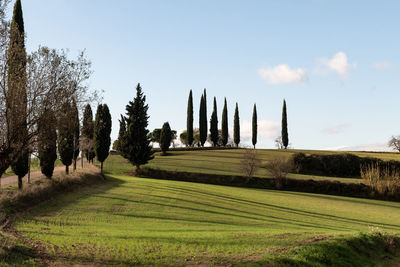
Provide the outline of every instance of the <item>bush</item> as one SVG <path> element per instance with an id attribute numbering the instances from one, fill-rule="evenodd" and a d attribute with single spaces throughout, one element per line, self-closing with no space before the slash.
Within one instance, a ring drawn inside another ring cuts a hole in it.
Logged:
<path id="1" fill-rule="evenodd" d="M 246 149 L 243 154 L 243 158 L 240 163 L 239 168 L 242 173 L 249 179 L 252 178 L 261 165 L 261 161 L 258 156 L 257 151 L 258 150 L 252 149 Z"/>
<path id="2" fill-rule="evenodd" d="M 377 195 L 389 196 L 391 197 L 400 195 L 400 172 L 396 169 L 392 170 L 388 167 L 384 168 L 380 168 L 379 165 L 370 164 L 372 165 L 363 166 L 361 172 L 361 176 L 365 183 L 371 187 Z"/>
<path id="3" fill-rule="evenodd" d="M 376 158 L 363 158 L 349 153 L 341 154 L 323 155 L 315 154 L 307 155 L 303 153 L 296 153 L 293 157 L 293 161 L 295 169 L 298 173 L 305 174 L 344 177 L 361 177 L 362 166 L 368 166 L 372 164 L 377 165 L 381 170 L 388 168 L 392 170 L 400 171 L 400 162 L 396 161 L 386 161 Z"/>

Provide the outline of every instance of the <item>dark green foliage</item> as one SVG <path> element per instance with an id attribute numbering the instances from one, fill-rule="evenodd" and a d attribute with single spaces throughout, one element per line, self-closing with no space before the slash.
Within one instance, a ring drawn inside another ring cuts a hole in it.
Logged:
<path id="1" fill-rule="evenodd" d="M 75 98 L 73 98 L 72 103 L 72 115 L 73 125 L 73 136 L 74 134 L 73 141 L 73 147 L 74 151 L 73 156 L 73 169 L 76 170 L 77 159 L 79 155 L 80 149 L 79 143 L 80 133 L 80 128 L 79 113 L 76 101 L 75 102 Z"/>
<path id="2" fill-rule="evenodd" d="M 289 144 L 288 130 L 287 121 L 287 114 L 286 103 L 285 99 L 283 103 L 282 120 L 282 129 L 281 134 L 283 147 L 284 147 L 286 150 Z"/>
<path id="3" fill-rule="evenodd" d="M 361 168 L 369 166 L 377 166 L 382 170 L 380 171 L 388 170 L 392 172 L 400 172 L 400 162 L 396 161 L 386 161 L 376 158 L 359 157 L 350 153 L 325 155 L 315 154 L 307 155 L 303 153 L 297 153 L 293 155 L 293 162 L 297 172 L 303 174 L 330 176 L 341 177 L 360 177 Z"/>
<path id="4" fill-rule="evenodd" d="M 190 90 L 189 99 L 188 97 L 187 115 L 187 141 L 186 145 L 191 146 L 193 145 L 194 138 L 193 135 L 193 103 L 192 90 Z"/>
<path id="5" fill-rule="evenodd" d="M 214 96 L 213 111 L 210 122 L 210 138 L 212 143 L 214 147 L 218 145 L 219 137 L 218 126 L 217 107 L 216 99 Z"/>
<path id="6" fill-rule="evenodd" d="M 101 164 L 101 172 L 103 172 L 103 163 L 107 157 L 108 157 L 111 143 L 111 137 L 110 137 L 112 125 L 111 116 L 108 106 L 105 104 L 102 105 L 100 104 L 97 109 L 96 118 L 94 126 L 94 149 L 97 159 Z"/>
<path id="7" fill-rule="evenodd" d="M 27 104 L 26 81 L 26 58 L 24 25 L 22 9 L 20 0 L 16 0 L 14 7 L 13 16 L 10 30 L 9 47 L 7 52 L 8 56 L 7 60 L 8 66 L 8 79 L 7 84 L 8 86 L 6 106 L 7 110 L 7 117 L 8 135 L 7 137 L 11 144 L 11 149 L 14 150 L 16 160 L 12 164 L 12 168 L 18 176 L 18 182 L 19 188 L 22 188 L 22 177 L 28 172 L 29 166 L 29 155 L 27 145 L 26 143 L 28 138 L 27 119 Z"/>
<path id="8" fill-rule="evenodd" d="M 30 154 L 26 153 L 22 155 L 11 165 L 13 171 L 18 177 L 18 188 L 21 189 L 22 187 L 22 178 L 28 173 L 29 169 L 29 155 Z"/>
<path id="9" fill-rule="evenodd" d="M 252 143 L 254 147 L 254 149 L 257 143 L 257 126 L 258 128 L 257 121 L 257 115 L 256 104 L 254 104 L 252 120 Z"/>
<path id="10" fill-rule="evenodd" d="M 236 145 L 236 147 L 238 147 L 240 142 L 240 121 L 239 114 L 238 105 L 236 102 L 236 106 L 234 116 L 234 142 Z"/>
<path id="11" fill-rule="evenodd" d="M 126 134 L 126 125 L 125 118 L 122 114 L 121 116 L 120 114 L 121 118 L 119 121 L 120 125 L 118 137 L 117 142 L 116 150 L 120 152 L 122 151 L 122 146 L 121 148 L 122 142 L 119 141 L 122 140 L 124 137 L 125 132 Z"/>
<path id="12" fill-rule="evenodd" d="M 150 133 L 149 136 L 150 137 L 152 142 L 160 143 L 161 131 L 163 129 L 159 128 L 157 128 L 153 130 L 154 131 Z"/>
<path id="13" fill-rule="evenodd" d="M 163 124 L 160 135 L 160 146 L 161 150 L 163 153 L 165 155 L 169 148 L 172 140 L 172 132 L 170 126 L 168 122 L 167 122 Z"/>
<path id="14" fill-rule="evenodd" d="M 83 116 L 82 129 L 82 142 L 81 147 L 82 149 L 85 153 L 86 158 L 89 162 L 93 160 L 95 156 L 94 150 L 93 148 L 94 128 L 93 113 L 90 104 L 86 104 Z"/>
<path id="15" fill-rule="evenodd" d="M 140 165 L 146 164 L 150 160 L 154 158 L 151 144 L 151 139 L 149 138 L 148 119 L 147 110 L 148 112 L 148 106 L 145 102 L 146 98 L 143 93 L 140 84 L 138 84 L 136 90 L 137 91 L 136 96 L 133 101 L 130 101 L 126 108 L 127 113 L 123 120 L 125 125 L 125 131 L 120 128 L 119 147 L 121 155 L 130 161 L 135 166 L 138 172 L 140 169 Z"/>
<path id="16" fill-rule="evenodd" d="M 200 142 L 201 146 L 204 146 L 205 143 L 207 138 L 207 127 L 208 121 L 207 123 L 206 105 L 206 101 L 204 93 L 201 98 L 200 104 L 199 117 Z"/>
<path id="17" fill-rule="evenodd" d="M 204 114 L 203 119 L 204 117 L 204 123 L 205 127 L 204 132 L 205 138 L 207 139 L 208 130 L 208 126 L 207 111 L 207 98 L 206 89 L 205 87 L 203 95 L 204 97 Z"/>
<path id="18" fill-rule="evenodd" d="M 40 163 L 41 171 L 47 178 L 51 178 L 53 174 L 55 161 L 57 158 L 57 145 L 56 118 L 52 110 L 45 110 L 41 116 L 39 120 L 38 129 L 38 151 Z"/>
<path id="19" fill-rule="evenodd" d="M 63 105 L 62 110 L 59 115 L 58 122 L 58 151 L 62 162 L 66 167 L 66 173 L 69 174 L 69 167 L 72 163 L 74 149 L 73 144 L 74 137 L 73 128 L 73 120 L 71 117 L 72 110 L 69 102 L 65 102 Z"/>
<path id="20" fill-rule="evenodd" d="M 222 145 L 225 146 L 227 145 L 228 141 L 228 119 L 227 102 L 225 97 L 224 102 L 224 104 L 222 116 L 222 128 L 221 137 Z"/>

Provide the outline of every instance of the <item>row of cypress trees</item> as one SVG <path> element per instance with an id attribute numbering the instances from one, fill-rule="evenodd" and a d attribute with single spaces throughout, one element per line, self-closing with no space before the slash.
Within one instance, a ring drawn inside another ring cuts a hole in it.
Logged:
<path id="1" fill-rule="evenodd" d="M 228 118 L 227 101 L 225 97 L 224 104 L 222 113 L 221 132 L 219 132 L 218 125 L 217 104 L 216 99 L 214 96 L 213 107 L 213 111 L 210 120 L 210 134 L 209 138 L 213 146 L 226 146 L 228 143 L 229 132 L 228 134 Z M 200 145 L 203 147 L 207 139 L 207 132 L 208 128 L 207 117 L 207 105 L 206 90 L 205 88 L 200 100 L 199 121 Z M 192 90 L 190 90 L 187 108 L 187 142 L 188 146 L 194 146 L 193 120 L 193 95 Z M 283 106 L 282 119 L 281 140 L 283 148 L 287 148 L 289 143 L 287 121 L 286 101 L 284 99 Z M 240 143 L 240 120 L 238 103 L 236 103 L 234 116 L 233 139 L 234 144 L 238 147 Z M 257 109 L 256 104 L 254 104 L 252 118 L 252 143 L 254 148 L 256 147 L 258 130 L 257 115 Z"/>

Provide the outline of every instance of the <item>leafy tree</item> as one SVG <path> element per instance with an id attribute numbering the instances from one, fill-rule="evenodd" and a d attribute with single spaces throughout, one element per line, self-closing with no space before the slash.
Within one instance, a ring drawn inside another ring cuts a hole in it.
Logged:
<path id="1" fill-rule="evenodd" d="M 157 128 L 153 130 L 154 131 L 150 133 L 149 136 L 152 142 L 155 143 L 155 142 L 159 144 L 161 148 L 160 142 L 161 144 L 161 133 L 162 129 L 161 128 Z M 173 142 L 177 137 L 177 131 L 175 130 L 171 130 L 171 142 Z"/>
<path id="2" fill-rule="evenodd" d="M 69 172 L 69 167 L 72 163 L 74 150 L 73 143 L 74 142 L 73 123 L 71 116 L 72 110 L 71 105 L 68 101 L 63 104 L 63 108 L 59 115 L 58 124 L 58 151 L 62 162 L 66 168 L 66 174 L 70 173 Z"/>
<path id="3" fill-rule="evenodd" d="M 121 153 L 123 148 L 123 146 L 122 142 L 124 141 L 123 139 L 126 132 L 126 126 L 125 117 L 122 115 L 120 115 L 121 119 L 119 121 L 120 125 L 118 137 L 117 141 L 118 141 L 116 145 L 117 145 L 115 149 Z"/>
<path id="4" fill-rule="evenodd" d="M 226 146 L 228 142 L 228 119 L 227 102 L 225 97 L 223 110 L 222 117 L 222 130 L 221 134 L 222 144 L 224 146 Z"/>
<path id="5" fill-rule="evenodd" d="M 238 105 L 236 102 L 236 105 L 234 117 L 234 142 L 236 145 L 236 147 L 238 147 L 240 142 L 240 121 L 239 114 Z"/>
<path id="6" fill-rule="evenodd" d="M 204 94 L 203 94 L 201 98 L 200 105 L 199 120 L 200 138 L 200 143 L 203 147 L 207 138 L 207 126 L 206 107 L 206 102 Z"/>
<path id="7" fill-rule="evenodd" d="M 77 165 L 77 159 L 79 155 L 80 149 L 79 150 L 80 144 L 79 145 L 80 137 L 80 128 L 79 113 L 77 105 L 75 98 L 73 98 L 72 103 L 72 113 L 73 127 L 72 125 L 73 131 L 73 151 L 74 149 L 73 158 L 73 169 L 75 172 Z"/>
<path id="8" fill-rule="evenodd" d="M 257 115 L 256 104 L 254 104 L 252 120 L 252 143 L 254 148 L 254 150 L 257 143 L 257 126 L 258 128 L 257 121 Z"/>
<path id="9" fill-rule="evenodd" d="M 217 108 L 216 98 L 214 96 L 213 111 L 210 122 L 210 138 L 212 143 L 214 147 L 218 145 L 219 137 L 218 127 Z"/>
<path id="10" fill-rule="evenodd" d="M 124 119 L 126 127 L 125 132 L 120 129 L 119 146 L 121 155 L 130 161 L 134 165 L 136 166 L 136 172 L 140 172 L 140 165 L 146 164 L 150 160 L 154 158 L 151 144 L 151 139 L 149 138 L 148 121 L 148 117 L 147 113 L 148 109 L 148 105 L 145 103 L 146 99 L 142 91 L 142 89 L 139 82 L 136 89 L 136 96 L 133 101 L 130 101 L 126 108 L 127 113 Z"/>
<path id="11" fill-rule="evenodd" d="M 193 137 L 193 103 L 192 90 L 190 90 L 190 92 L 188 100 L 187 115 L 187 144 L 188 146 L 192 146 L 194 138 Z"/>
<path id="12" fill-rule="evenodd" d="M 27 59 L 25 45 L 25 39 L 24 24 L 21 1 L 17 0 L 14 6 L 13 14 L 10 31 L 8 54 L 8 81 L 7 101 L 6 105 L 7 111 L 7 124 L 9 129 L 8 136 L 9 140 L 15 140 L 11 145 L 11 150 L 22 151 L 17 154 L 17 158 L 11 165 L 14 172 L 18 177 L 18 185 L 21 190 L 22 186 L 22 179 L 27 173 L 29 169 L 29 154 L 27 142 L 28 137 L 27 118 L 27 93 L 26 89 L 27 83 L 26 69 Z M 21 147 L 24 149 L 19 149 Z"/>
<path id="13" fill-rule="evenodd" d="M 95 154 L 93 150 L 94 127 L 93 118 L 93 113 L 90 104 L 86 104 L 83 116 L 82 129 L 82 134 L 83 140 L 82 140 L 85 145 L 83 146 L 82 147 L 85 152 L 85 154 L 86 158 L 89 162 L 93 160 Z"/>
<path id="14" fill-rule="evenodd" d="M 166 122 L 165 124 L 164 122 L 160 135 L 160 147 L 162 151 L 162 154 L 165 155 L 169 148 L 172 140 L 172 132 L 170 126 L 168 122 Z"/>
<path id="15" fill-rule="evenodd" d="M 283 103 L 282 120 L 282 131 L 281 129 L 282 142 L 284 149 L 288 149 L 287 148 L 289 144 L 288 130 L 287 121 L 287 113 L 286 106 L 286 102 L 285 99 Z"/>
<path id="16" fill-rule="evenodd" d="M 101 164 L 101 173 L 103 173 L 103 163 L 107 157 L 108 157 L 111 143 L 111 137 L 110 137 L 112 125 L 111 116 L 108 106 L 105 104 L 102 105 L 100 104 L 97 109 L 95 122 L 94 129 L 94 149 L 97 159 Z"/>
<path id="17" fill-rule="evenodd" d="M 38 151 L 41 171 L 46 177 L 50 179 L 53 175 L 54 168 L 54 164 L 57 158 L 57 136 L 56 127 L 57 121 L 54 112 L 50 109 L 46 109 L 43 113 L 40 118 L 38 126 Z"/>

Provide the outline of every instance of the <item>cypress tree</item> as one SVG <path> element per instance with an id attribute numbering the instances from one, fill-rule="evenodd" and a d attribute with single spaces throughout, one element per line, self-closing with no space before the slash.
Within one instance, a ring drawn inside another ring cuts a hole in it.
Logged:
<path id="1" fill-rule="evenodd" d="M 286 102 L 285 99 L 283 103 L 282 120 L 282 129 L 281 133 L 282 137 L 282 143 L 284 148 L 287 149 L 289 141 L 288 133 L 287 120 L 287 113 L 286 106 Z"/>
<path id="2" fill-rule="evenodd" d="M 25 37 L 23 15 L 21 1 L 17 0 L 14 6 L 13 15 L 10 30 L 9 47 L 7 52 L 8 56 L 8 87 L 6 104 L 7 112 L 8 138 L 13 141 L 11 146 L 17 153 L 15 162 L 12 164 L 12 168 L 16 175 L 18 175 L 18 184 L 19 188 L 22 188 L 22 179 L 27 173 L 29 169 L 29 158 L 28 149 L 26 146 L 26 141 L 28 137 L 27 120 L 27 103 L 26 80 L 26 60 Z"/>
<path id="3" fill-rule="evenodd" d="M 213 111 L 210 122 L 210 138 L 212 142 L 214 147 L 218 145 L 219 136 L 218 129 L 218 125 L 217 110 L 217 106 L 216 99 L 214 96 Z"/>
<path id="4" fill-rule="evenodd" d="M 207 139 L 208 131 L 208 127 L 207 110 L 207 99 L 206 88 L 204 88 L 204 94 L 203 92 L 204 100 L 204 111 L 203 109 L 204 114 L 203 116 L 204 122 L 203 122 L 205 126 L 204 131 L 205 139 L 204 143 Z"/>
<path id="5" fill-rule="evenodd" d="M 93 117 L 93 113 L 90 104 L 86 104 L 83 116 L 82 129 L 82 136 L 84 137 L 86 145 L 85 148 L 85 154 L 86 158 L 89 162 L 93 159 L 94 155 L 93 148 L 92 149 L 93 144 L 94 130 Z"/>
<path id="6" fill-rule="evenodd" d="M 172 132 L 170 126 L 168 122 L 167 122 L 163 124 L 160 135 L 160 147 L 163 155 L 165 155 L 169 148 L 172 140 Z"/>
<path id="7" fill-rule="evenodd" d="M 111 143 L 111 136 L 110 138 L 112 124 L 111 117 L 108 106 L 105 104 L 102 105 L 100 104 L 97 109 L 95 122 L 94 127 L 94 149 L 97 159 L 101 164 L 101 173 L 103 173 L 103 163 L 107 157 L 108 157 Z"/>
<path id="8" fill-rule="evenodd" d="M 207 119 L 205 116 L 205 102 L 204 95 L 202 95 L 200 103 L 199 120 L 200 139 L 200 142 L 201 146 L 204 146 L 204 144 L 207 138 Z"/>
<path id="9" fill-rule="evenodd" d="M 77 160 L 80 151 L 79 146 L 80 128 L 79 113 L 76 101 L 75 102 L 75 98 L 73 98 L 72 103 L 72 110 L 73 130 L 73 151 L 74 149 L 73 158 L 73 170 L 75 171 L 77 167 Z"/>
<path id="10" fill-rule="evenodd" d="M 256 105 L 255 103 L 253 108 L 252 125 L 252 143 L 254 148 L 254 150 L 257 143 L 257 126 L 258 128 L 257 121 L 257 114 Z"/>
<path id="11" fill-rule="evenodd" d="M 54 164 L 57 158 L 57 138 L 56 125 L 57 121 L 53 111 L 50 109 L 46 109 L 40 117 L 38 125 L 38 151 L 40 163 L 41 171 L 46 177 L 50 179 L 53 175 L 54 168 Z"/>
<path id="12" fill-rule="evenodd" d="M 239 116 L 238 103 L 236 103 L 236 105 L 234 117 L 234 142 L 236 145 L 236 147 L 238 147 L 240 142 L 240 120 Z"/>
<path id="13" fill-rule="evenodd" d="M 148 121 L 148 117 L 147 113 L 148 109 L 148 105 L 145 103 L 146 99 L 142 91 L 142 89 L 139 82 L 136 89 L 136 96 L 133 101 L 130 101 L 126 108 L 126 117 L 124 117 L 126 128 L 124 132 L 120 132 L 120 143 L 121 155 L 129 160 L 132 164 L 136 166 L 136 172 L 140 172 L 140 165 L 146 164 L 150 160 L 154 158 L 151 144 L 151 139 L 149 138 Z"/>
<path id="14" fill-rule="evenodd" d="M 73 130 L 73 121 L 71 117 L 72 110 L 71 106 L 69 102 L 65 102 L 62 107 L 62 111 L 60 112 L 58 124 L 58 133 L 59 131 L 58 140 L 58 151 L 62 162 L 66 168 L 66 174 L 70 173 L 69 172 L 69 167 L 72 163 L 73 155 L 74 151 L 73 144 L 74 135 Z"/>
<path id="15" fill-rule="evenodd" d="M 122 115 L 120 115 L 121 119 L 119 120 L 120 126 L 119 130 L 117 146 L 117 150 L 122 156 L 124 144 L 123 145 L 124 140 L 124 136 L 126 132 L 126 126 L 125 117 Z"/>
<path id="16" fill-rule="evenodd" d="M 227 104 L 226 97 L 224 100 L 224 104 L 222 116 L 222 129 L 221 133 L 222 143 L 223 146 L 226 146 L 228 142 L 228 117 Z"/>
<path id="17" fill-rule="evenodd" d="M 187 115 L 187 145 L 192 146 L 193 144 L 194 139 L 193 134 L 193 103 L 192 90 L 190 90 L 190 92 L 188 100 Z"/>

